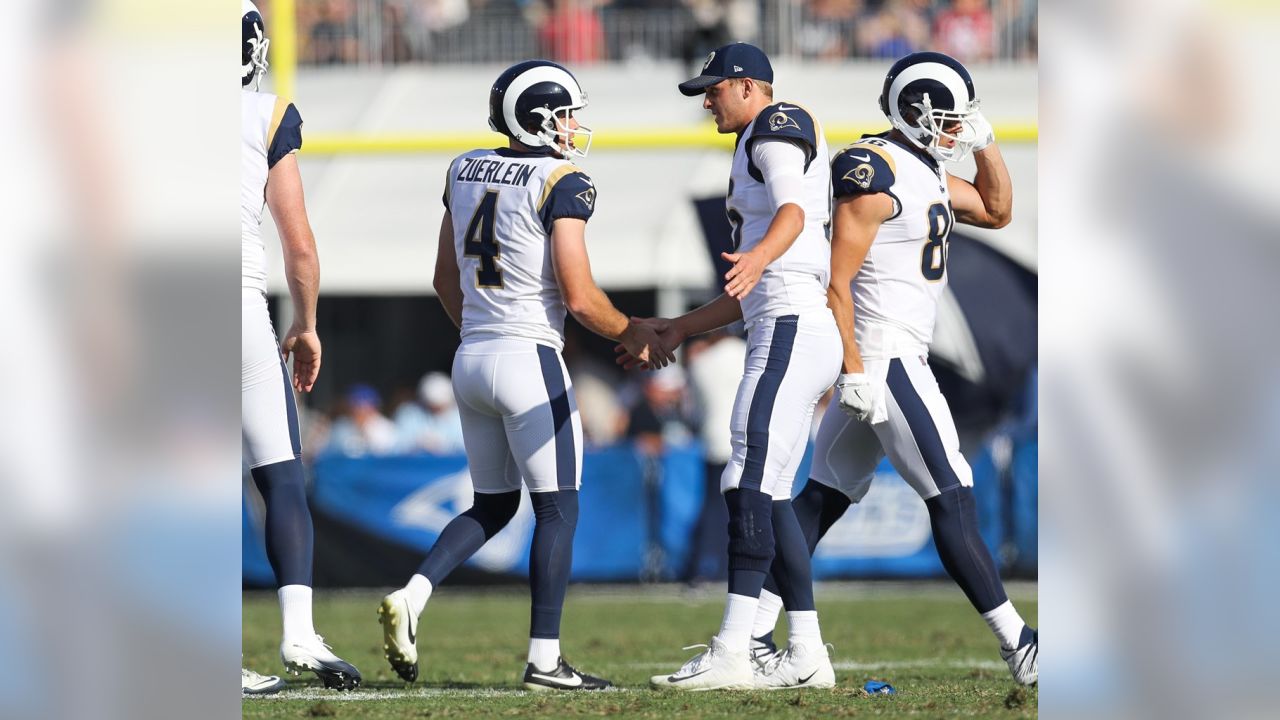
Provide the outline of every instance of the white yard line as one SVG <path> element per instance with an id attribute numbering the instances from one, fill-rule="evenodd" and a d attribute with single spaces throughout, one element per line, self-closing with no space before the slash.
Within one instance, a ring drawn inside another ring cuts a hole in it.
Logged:
<path id="1" fill-rule="evenodd" d="M 343 702 L 362 702 L 398 699 L 451 697 L 466 698 L 478 698 L 533 695 L 530 691 L 519 689 L 490 689 L 420 688 L 407 690 L 373 689 L 344 692 L 309 687 L 304 689 L 286 691 L 273 695 L 244 696 L 243 700 L 260 701 L 294 701 L 305 700 Z M 613 688 L 599 692 L 610 693 L 625 693 L 633 691 L 627 688 Z"/>

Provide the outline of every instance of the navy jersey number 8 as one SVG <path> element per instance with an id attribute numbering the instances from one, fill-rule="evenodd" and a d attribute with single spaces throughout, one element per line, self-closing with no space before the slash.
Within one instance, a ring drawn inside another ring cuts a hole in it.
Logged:
<path id="1" fill-rule="evenodd" d="M 503 288 L 503 272 L 496 267 L 495 261 L 500 258 L 500 248 L 496 240 L 494 230 L 496 205 L 499 191 L 489 191 L 484 196 L 471 219 L 466 232 L 464 248 L 466 257 L 475 257 L 479 259 L 479 266 L 476 271 L 476 285 L 481 288 Z"/>
<path id="2" fill-rule="evenodd" d="M 934 203 L 927 210 L 929 227 L 928 238 L 922 250 L 921 263 L 921 271 L 926 280 L 933 282 L 941 280 L 945 272 L 947 257 L 948 245 L 947 240 L 952 223 L 950 212 L 946 206 L 941 203 Z"/>

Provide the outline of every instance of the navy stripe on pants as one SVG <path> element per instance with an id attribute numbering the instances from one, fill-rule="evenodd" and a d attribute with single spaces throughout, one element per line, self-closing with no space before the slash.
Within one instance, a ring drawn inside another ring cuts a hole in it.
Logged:
<path id="1" fill-rule="evenodd" d="M 926 466 L 939 492 L 945 492 L 960 486 L 961 482 L 951 465 L 939 433 L 930 413 L 913 386 L 901 359 L 894 358 L 890 363 L 887 379 L 888 389 L 902 412 Z"/>
<path id="2" fill-rule="evenodd" d="M 301 457 L 300 432 L 297 411 L 289 374 L 282 355 L 281 360 L 281 366 L 284 388 L 284 400 L 286 404 L 287 416 L 292 450 L 295 457 Z"/>
<path id="3" fill-rule="evenodd" d="M 542 373 L 552 411 L 557 470 L 557 484 L 559 490 L 576 490 L 576 459 L 570 401 L 564 376 L 557 352 L 551 347 L 538 344 L 537 349 Z"/>
<path id="4" fill-rule="evenodd" d="M 776 318 L 765 367 L 756 385 L 749 410 L 746 431 L 746 442 L 747 448 L 742 476 L 738 485 L 743 489 L 760 490 L 767 456 L 771 418 L 777 394 L 788 367 L 798 326 L 798 315 L 789 315 Z"/>

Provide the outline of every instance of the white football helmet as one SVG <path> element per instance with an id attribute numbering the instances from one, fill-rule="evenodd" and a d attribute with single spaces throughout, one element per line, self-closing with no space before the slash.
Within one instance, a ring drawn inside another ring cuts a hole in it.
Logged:
<path id="1" fill-rule="evenodd" d="M 885 79 L 880 100 L 881 109 L 894 127 L 902 133 L 915 145 L 940 161 L 956 162 L 965 159 L 989 133 L 989 127 L 981 117 L 971 76 L 960 62 L 944 54 L 935 52 L 917 52 L 899 59 L 890 69 Z M 955 140 L 951 148 L 939 143 L 942 139 Z"/>
<path id="2" fill-rule="evenodd" d="M 569 131 L 569 119 L 577 111 L 587 107 L 587 97 L 574 76 L 564 67 L 546 60 L 530 60 L 513 65 L 501 74 L 491 88 L 489 122 L 491 128 L 531 148 L 550 148 L 564 155 L 586 157 L 591 143 L 592 129 L 582 125 Z"/>

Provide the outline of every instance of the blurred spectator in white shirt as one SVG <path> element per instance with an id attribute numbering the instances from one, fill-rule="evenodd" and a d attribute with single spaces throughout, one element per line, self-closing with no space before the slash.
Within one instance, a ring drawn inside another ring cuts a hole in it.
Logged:
<path id="1" fill-rule="evenodd" d="M 404 402 L 396 409 L 394 418 L 398 439 L 398 447 L 403 452 L 425 451 L 435 454 L 452 454 L 464 452 L 462 429 L 449 375 L 439 372 L 430 372 L 421 379 L 418 388 L 418 402 L 411 400 Z"/>

